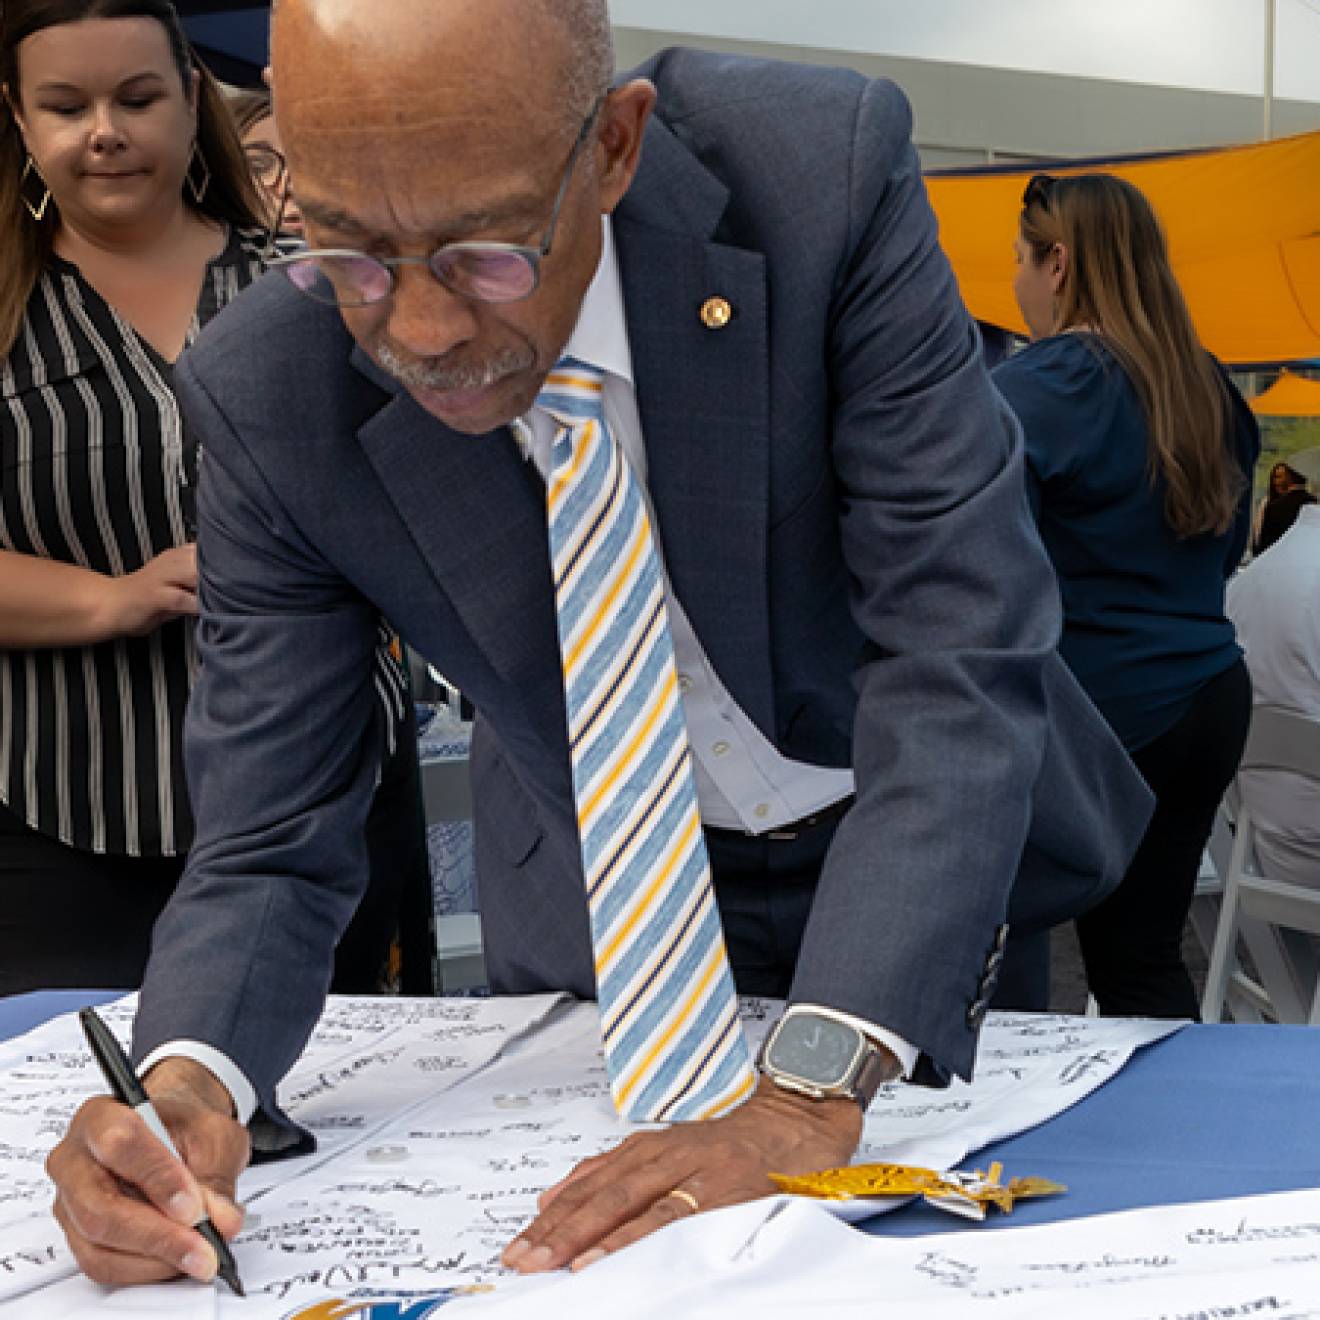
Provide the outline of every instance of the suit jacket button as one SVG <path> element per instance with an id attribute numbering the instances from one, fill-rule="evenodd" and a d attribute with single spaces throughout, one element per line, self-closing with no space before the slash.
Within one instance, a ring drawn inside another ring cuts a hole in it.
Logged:
<path id="1" fill-rule="evenodd" d="M 703 302 L 699 314 L 703 324 L 710 330 L 719 330 L 727 326 L 732 318 L 733 310 L 730 303 L 722 297 L 716 296 L 707 299 Z"/>

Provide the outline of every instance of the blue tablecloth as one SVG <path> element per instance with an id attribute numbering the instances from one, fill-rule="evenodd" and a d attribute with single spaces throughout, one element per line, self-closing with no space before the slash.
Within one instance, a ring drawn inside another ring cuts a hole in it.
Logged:
<path id="1" fill-rule="evenodd" d="M 985 1225 L 1019 1226 L 1131 1208 L 1320 1186 L 1320 1030 L 1309 1027 L 1197 1025 L 1139 1051 L 1120 1074 L 1076 1106 L 1039 1127 L 980 1151 L 966 1163 L 984 1169 L 995 1158 L 1003 1162 L 1006 1175 L 1039 1175 L 1066 1184 L 1069 1192 L 1057 1198 L 1021 1203 L 1009 1217 L 992 1212 Z M 872 1221 L 871 1230 L 908 1235 L 966 1228 L 966 1222 L 924 1205 L 912 1205 L 883 1223 Z"/>
<path id="2" fill-rule="evenodd" d="M 30 1030 L 53 1017 L 72 1012 L 86 1006 L 95 1006 L 121 997 L 125 992 L 121 990 L 114 991 L 77 989 L 73 990 L 56 990 L 0 997 L 0 1040 L 7 1040 Z"/>
<path id="3" fill-rule="evenodd" d="M 1192 1026 L 1139 1052 L 1119 1075 L 1070 1110 L 1035 1129 L 977 1153 L 968 1163 L 984 1169 L 993 1158 L 1003 1161 L 1007 1175 L 1040 1175 L 1068 1185 L 1064 1196 L 1021 1203 L 1009 1218 L 993 1212 L 985 1227 L 1046 1222 L 1135 1207 L 1320 1186 L 1320 1031 L 1310 1027 Z M 55 1015 L 116 997 L 112 992 L 54 991 L 0 999 L 0 1039 L 12 1037 Z M 864 1225 L 872 1232 L 911 1235 L 965 1228 L 967 1222 L 917 1203 Z"/>

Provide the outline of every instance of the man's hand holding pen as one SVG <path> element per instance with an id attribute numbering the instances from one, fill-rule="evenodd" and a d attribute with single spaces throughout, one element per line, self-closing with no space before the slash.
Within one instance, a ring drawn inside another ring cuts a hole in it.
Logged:
<path id="1" fill-rule="evenodd" d="M 229 1095 L 209 1071 L 188 1059 L 165 1059 L 150 1071 L 143 1084 L 183 1159 L 175 1159 L 134 1110 L 106 1096 L 85 1102 L 47 1161 L 47 1171 L 58 1187 L 53 1209 L 81 1269 L 98 1283 L 117 1284 L 156 1282 L 181 1273 L 206 1282 L 215 1277 L 218 1264 L 214 1250 L 192 1226 L 207 1217 L 226 1241 L 241 1229 L 242 1213 L 233 1199 L 238 1175 L 248 1162 L 250 1150 L 246 1129 L 234 1119 Z"/>

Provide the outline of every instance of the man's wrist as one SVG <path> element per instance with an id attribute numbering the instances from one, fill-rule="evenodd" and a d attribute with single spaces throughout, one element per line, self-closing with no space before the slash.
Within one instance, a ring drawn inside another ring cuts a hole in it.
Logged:
<path id="1" fill-rule="evenodd" d="M 195 1097 L 207 1107 L 231 1117 L 236 1117 L 234 1101 L 228 1090 L 212 1071 L 193 1059 L 180 1056 L 169 1056 L 152 1066 L 143 1078 L 143 1085 L 151 1097 L 172 1093 L 185 1092 Z"/>
<path id="2" fill-rule="evenodd" d="M 155 1065 L 171 1058 L 193 1060 L 221 1083 L 228 1095 L 232 1111 L 240 1124 L 247 1125 L 257 1110 L 258 1105 L 256 1093 L 250 1081 L 238 1066 L 222 1051 L 201 1041 L 187 1038 L 175 1038 L 164 1043 L 149 1053 L 139 1064 L 141 1074 L 145 1077 Z"/>
<path id="3" fill-rule="evenodd" d="M 864 1114 L 858 1104 L 849 1097 L 841 1097 L 818 1099 L 784 1089 L 763 1073 L 759 1078 L 753 1101 L 770 1113 L 777 1113 L 812 1125 L 850 1143 L 850 1149 L 855 1149 L 861 1138 Z"/>

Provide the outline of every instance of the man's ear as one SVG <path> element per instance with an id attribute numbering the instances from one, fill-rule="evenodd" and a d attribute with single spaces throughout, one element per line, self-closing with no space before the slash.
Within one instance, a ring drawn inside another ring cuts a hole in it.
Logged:
<path id="1" fill-rule="evenodd" d="M 638 168 L 645 125 L 655 103 L 657 94 L 654 85 L 646 79 L 637 79 L 609 91 L 601 108 L 597 147 L 597 155 L 601 210 L 603 214 L 612 212 L 626 193 Z"/>

